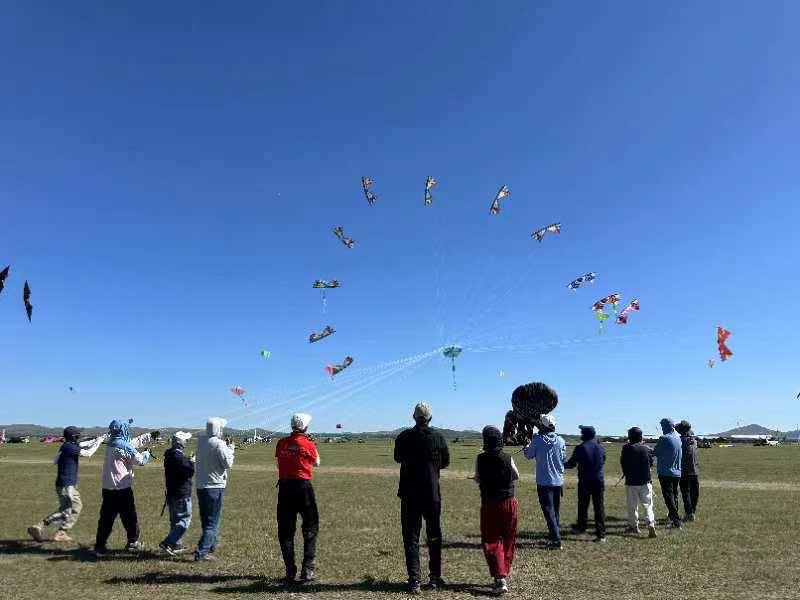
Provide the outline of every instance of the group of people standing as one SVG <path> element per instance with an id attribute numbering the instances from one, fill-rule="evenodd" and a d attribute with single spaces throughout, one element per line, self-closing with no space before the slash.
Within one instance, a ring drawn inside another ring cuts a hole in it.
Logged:
<path id="1" fill-rule="evenodd" d="M 64 429 L 64 442 L 56 457 L 58 510 L 27 529 L 35 541 L 45 541 L 44 529 L 52 525 L 58 528 L 53 541 L 71 541 L 68 532 L 75 524 L 83 506 L 77 488 L 79 458 L 92 456 L 104 440 L 107 444 L 102 473 L 102 500 L 94 550 L 99 555 L 104 555 L 114 522 L 119 515 L 127 535 L 127 551 L 142 551 L 133 487 L 133 468 L 150 462 L 147 434 L 131 439 L 127 423 L 116 420 L 110 423 L 108 434 L 85 442 L 79 442 L 81 431 L 74 427 Z M 447 585 L 442 577 L 442 500 L 439 480 L 441 471 L 450 465 L 450 454 L 444 435 L 431 427 L 432 407 L 421 402 L 413 410 L 414 427 L 402 431 L 394 441 L 394 460 L 400 464 L 400 514 L 409 594 L 420 594 L 422 586 L 419 546 L 423 520 L 426 528 L 429 560 L 429 589 Z M 224 418 L 209 418 L 205 436 L 199 437 L 195 456 L 186 456 L 185 447 L 192 434 L 176 431 L 164 456 L 165 490 L 164 510 L 169 509 L 170 530 L 159 546 L 166 553 L 175 557 L 189 550 L 182 542 L 192 520 L 192 478 L 195 484 L 203 531 L 194 553 L 195 561 L 214 561 L 229 469 L 233 466 L 235 445 L 223 439 Z M 680 528 L 683 521 L 694 521 L 699 495 L 697 447 L 689 422 L 661 419 L 662 434 L 653 450 L 644 444 L 641 428 L 631 427 L 620 460 L 626 491 L 628 518 L 626 533 L 639 534 L 639 505 L 643 506 L 650 537 L 657 537 L 651 473 L 654 457 L 668 515 L 666 528 Z M 592 426 L 580 426 L 581 441 L 568 460 L 564 439 L 557 432 L 553 415 L 542 415 L 537 423 L 538 431 L 522 450 L 524 458 L 536 461 L 537 496 L 548 528 L 548 548 L 562 549 L 560 515 L 565 469 L 578 468 L 578 516 L 572 532 L 581 533 L 587 531 L 589 503 L 594 507 L 595 542 L 606 542 L 604 495 L 605 450 Z M 275 452 L 278 474 L 277 524 L 279 541 L 285 568 L 285 581 L 288 585 L 314 581 L 319 515 L 312 483 L 313 469 L 321 464 L 316 445 L 307 433 L 312 416 L 298 412 L 291 417 L 292 434 L 278 441 Z M 482 430 L 483 450 L 476 458 L 472 477 L 480 488 L 480 525 L 483 550 L 495 593 L 506 593 L 514 557 L 519 506 L 514 491 L 520 472 L 512 456 L 503 450 L 503 432 L 491 425 Z M 294 544 L 298 515 L 302 521 L 303 557 L 298 577 Z M 685 516 L 682 520 L 678 510 L 678 490 L 682 492 Z"/>

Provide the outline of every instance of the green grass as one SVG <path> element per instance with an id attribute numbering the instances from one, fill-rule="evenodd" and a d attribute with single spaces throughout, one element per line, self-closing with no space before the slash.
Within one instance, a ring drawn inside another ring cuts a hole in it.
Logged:
<path id="1" fill-rule="evenodd" d="M 542 548 L 543 519 L 535 499 L 531 464 L 517 457 L 525 476 L 517 489 L 522 511 L 511 598 L 797 598 L 800 563 L 796 529 L 800 516 L 800 447 L 761 448 L 745 447 L 701 450 L 702 482 L 699 521 L 678 532 L 661 531 L 657 541 L 621 536 L 625 513 L 624 486 L 614 487 L 620 447 L 608 445 L 606 506 L 609 519 L 609 543 L 603 547 L 591 543 L 591 536 L 566 536 L 564 553 L 548 552 Z M 152 551 L 135 557 L 120 552 L 98 562 L 84 549 L 93 543 L 100 498 L 100 456 L 82 461 L 80 487 L 85 507 L 70 544 L 34 543 L 27 539 L 25 528 L 55 508 L 54 467 L 48 463 L 56 449 L 37 445 L 1 447 L 0 587 L 7 598 L 54 598 L 68 595 L 84 598 L 160 598 L 291 597 L 277 581 L 284 571 L 276 538 L 275 511 L 276 496 L 273 447 L 239 448 L 226 499 L 218 564 L 206 564 L 164 558 Z M 396 493 L 397 477 L 390 441 L 359 444 L 320 444 L 323 465 L 314 480 L 321 516 L 321 531 L 318 548 L 318 584 L 295 593 L 293 597 L 370 598 L 401 594 L 405 577 Z M 480 596 L 487 593 L 488 573 L 480 548 L 477 488 L 467 477 L 478 446 L 452 445 L 453 465 L 443 483 L 445 544 L 444 571 L 453 589 L 435 594 L 441 598 Z M 163 497 L 160 461 L 137 470 L 135 489 L 143 540 L 152 550 L 164 536 L 168 520 L 159 517 Z M 562 508 L 562 523 L 572 523 L 575 516 L 575 479 L 569 478 Z M 109 545 L 120 549 L 125 541 L 118 521 Z M 199 532 L 197 514 L 187 540 L 195 544 Z M 659 497 L 655 509 L 662 519 L 665 511 Z"/>

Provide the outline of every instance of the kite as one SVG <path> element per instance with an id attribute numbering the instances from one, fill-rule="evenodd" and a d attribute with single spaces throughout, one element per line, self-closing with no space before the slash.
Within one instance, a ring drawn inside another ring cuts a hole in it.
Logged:
<path id="1" fill-rule="evenodd" d="M 315 280 L 311 287 L 318 289 L 334 289 L 340 287 L 340 283 L 336 280 L 332 280 L 328 281 L 324 280 Z"/>
<path id="2" fill-rule="evenodd" d="M 74 393 L 75 390 L 74 389 L 72 386 L 69 386 L 68 388 L 70 392 Z"/>
<path id="3" fill-rule="evenodd" d="M 332 381 L 334 376 L 338 374 L 345 369 L 350 366 L 353 362 L 353 358 L 349 356 L 346 356 L 342 363 L 337 365 L 329 365 L 325 367 L 326 372 L 330 375 Z"/>
<path id="4" fill-rule="evenodd" d="M 433 201 L 433 197 L 430 190 L 437 185 L 437 180 L 429 175 L 426 179 L 424 193 L 424 203 L 429 206 Z"/>
<path id="5" fill-rule="evenodd" d="M 713 368 L 715 364 L 715 358 L 714 360 L 713 358 L 708 360 L 708 366 L 709 368 Z"/>
<path id="6" fill-rule="evenodd" d="M 601 310 L 599 311 L 595 311 L 596 318 L 599 322 L 599 332 L 601 335 L 604 331 L 604 322 L 608 319 L 610 315 Z"/>
<path id="7" fill-rule="evenodd" d="M 570 283 L 567 287 L 571 290 L 577 290 L 582 284 L 587 283 L 592 283 L 597 277 L 597 273 L 593 272 L 589 272 L 577 278 Z"/>
<path id="8" fill-rule="evenodd" d="M 538 424 L 542 415 L 551 413 L 556 407 L 558 403 L 558 396 L 555 390 L 540 381 L 519 386 L 513 391 L 511 399 L 512 409 L 507 412 L 504 420 L 503 435 L 504 440 L 510 444 L 527 445 L 533 436 L 533 426 Z"/>
<path id="9" fill-rule="evenodd" d="M 547 233 L 552 233 L 559 234 L 561 231 L 561 223 L 554 223 L 542 228 L 537 230 L 532 233 L 531 237 L 536 239 L 539 242 L 541 242 Z"/>
<path id="10" fill-rule="evenodd" d="M 616 321 L 619 324 L 623 325 L 627 324 L 628 320 L 628 314 L 633 311 L 637 311 L 640 310 L 640 305 L 638 299 L 634 299 L 618 314 Z"/>
<path id="11" fill-rule="evenodd" d="M 505 371 L 504 371 L 501 369 L 498 374 L 500 378 L 505 377 Z"/>
<path id="12" fill-rule="evenodd" d="M 604 331 L 604 322 L 611 316 L 603 310 L 608 305 L 612 305 L 612 306 L 616 314 L 616 305 L 620 302 L 621 298 L 620 295 L 615 293 L 605 297 L 595 302 L 592 308 L 595 314 L 596 319 L 599 321 L 599 332 L 601 335 Z"/>
<path id="13" fill-rule="evenodd" d="M 490 214 L 493 215 L 499 214 L 501 207 L 500 200 L 509 196 L 510 195 L 510 191 L 507 185 L 503 185 L 498 191 L 495 197 L 490 206 Z"/>
<path id="14" fill-rule="evenodd" d="M 340 423 L 337 423 L 336 425 L 336 429 L 342 429 L 343 427 L 344 426 Z"/>
<path id="15" fill-rule="evenodd" d="M 240 386 L 236 385 L 229 389 L 235 395 L 240 398 L 245 408 L 249 406 L 247 401 L 244 397 L 246 391 Z"/>
<path id="16" fill-rule="evenodd" d="M 336 236 L 343 244 L 349 248 L 351 248 L 354 246 L 355 242 L 352 238 L 346 237 L 342 226 L 339 226 L 335 228 L 334 227 L 333 232 Z"/>
<path id="17" fill-rule="evenodd" d="M 5 267 L 1 272 L 0 270 L 0 294 L 3 290 L 5 285 L 5 281 L 7 278 L 9 273 L 10 267 L 10 265 Z"/>
<path id="18" fill-rule="evenodd" d="M 270 358 L 271 353 L 270 352 L 269 350 L 263 350 L 260 352 L 260 356 L 264 358 Z"/>
<path id="19" fill-rule="evenodd" d="M 309 343 L 314 343 L 323 339 L 335 333 L 335 330 L 329 326 L 327 326 L 319 333 L 312 332 L 309 336 Z"/>
<path id="20" fill-rule="evenodd" d="M 364 194 L 366 199 L 371 206 L 378 197 L 370 190 L 370 188 L 374 182 L 370 177 L 362 177 L 361 181 Z"/>
<path id="21" fill-rule="evenodd" d="M 453 379 L 453 389 L 456 390 L 456 368 L 455 359 L 459 356 L 462 351 L 462 348 L 458 346 L 448 346 L 442 350 L 443 356 L 451 360 Z"/>
<path id="22" fill-rule="evenodd" d="M 31 318 L 33 310 L 33 306 L 30 301 L 31 291 L 27 279 L 24 284 L 23 295 L 23 299 L 29 322 L 31 322 Z"/>
<path id="23" fill-rule="evenodd" d="M 717 326 L 717 342 L 720 360 L 724 362 L 733 355 L 732 351 L 727 347 L 726 342 L 732 333 L 720 326 Z"/>

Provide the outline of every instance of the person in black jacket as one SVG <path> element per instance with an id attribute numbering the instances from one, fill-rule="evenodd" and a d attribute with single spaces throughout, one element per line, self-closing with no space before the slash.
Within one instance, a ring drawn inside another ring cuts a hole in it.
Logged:
<path id="1" fill-rule="evenodd" d="M 401 499 L 401 519 L 406 563 L 410 593 L 417 594 L 421 592 L 420 579 L 419 540 L 423 517 L 425 521 L 429 555 L 430 587 L 435 589 L 444 585 L 441 573 L 442 532 L 441 527 L 441 501 L 439 481 L 440 470 L 448 467 L 450 462 L 448 446 L 443 436 L 429 426 L 432 416 L 431 406 L 422 403 L 416 405 L 413 415 L 416 425 L 401 432 L 395 440 L 394 460 L 401 465 L 398 495 Z"/>
<path id="2" fill-rule="evenodd" d="M 676 427 L 676 431 L 681 435 L 682 453 L 681 476 L 679 484 L 685 513 L 684 521 L 696 521 L 696 511 L 700 493 L 699 486 L 699 474 L 698 445 L 691 428 L 691 424 L 684 419 Z"/>
<path id="3" fill-rule="evenodd" d="M 622 450 L 620 460 L 626 487 L 628 515 L 628 525 L 625 532 L 639 534 L 638 516 L 638 509 L 640 502 L 645 509 L 650 538 L 657 537 L 653 504 L 653 494 L 651 470 L 653 463 L 653 455 L 651 449 L 643 443 L 643 437 L 642 430 L 638 427 L 633 427 L 628 430 L 629 443 L 624 446 Z"/>
<path id="4" fill-rule="evenodd" d="M 186 551 L 187 547 L 182 542 L 183 537 L 190 526 L 192 513 L 192 480 L 195 470 L 194 461 L 184 454 L 186 442 L 191 438 L 191 433 L 179 431 L 172 436 L 172 446 L 164 453 L 164 464 L 166 491 L 165 496 L 165 507 L 169 508 L 170 530 L 167 536 L 159 545 L 162 550 L 172 556 L 176 556 Z"/>
<path id="5" fill-rule="evenodd" d="M 585 532 L 587 528 L 589 501 L 593 503 L 595 521 L 596 537 L 595 541 L 599 543 L 606 543 L 605 526 L 604 493 L 605 489 L 604 478 L 605 451 L 603 447 L 596 439 L 596 429 L 592 426 L 580 426 L 581 444 L 576 446 L 571 457 L 564 466 L 568 469 L 578 467 L 578 508 L 577 523 L 571 527 L 573 531 L 579 533 Z"/>
<path id="6" fill-rule="evenodd" d="M 519 479 L 519 473 L 512 457 L 503 451 L 503 436 L 499 429 L 492 426 L 485 426 L 482 433 L 484 451 L 476 457 L 474 477 L 480 488 L 481 498 L 480 523 L 483 550 L 491 575 L 494 580 L 493 589 L 496 594 L 503 594 L 508 592 L 507 578 L 511 572 L 514 555 L 517 525 L 518 504 L 515 494 L 515 481 Z"/>

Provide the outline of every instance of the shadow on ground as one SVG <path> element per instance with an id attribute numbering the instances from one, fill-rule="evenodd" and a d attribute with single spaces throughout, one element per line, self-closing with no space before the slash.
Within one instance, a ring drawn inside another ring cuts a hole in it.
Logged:
<path id="1" fill-rule="evenodd" d="M 6 539 L 0 541 L 0 555 L 21 555 L 44 556 L 49 561 L 59 562 L 64 561 L 93 562 L 107 561 L 136 562 L 144 560 L 168 560 L 168 558 L 160 554 L 147 551 L 133 553 L 122 550 L 112 551 L 102 556 L 96 556 L 89 546 L 67 546 L 53 542 L 44 542 L 40 543 L 25 539 Z"/>

